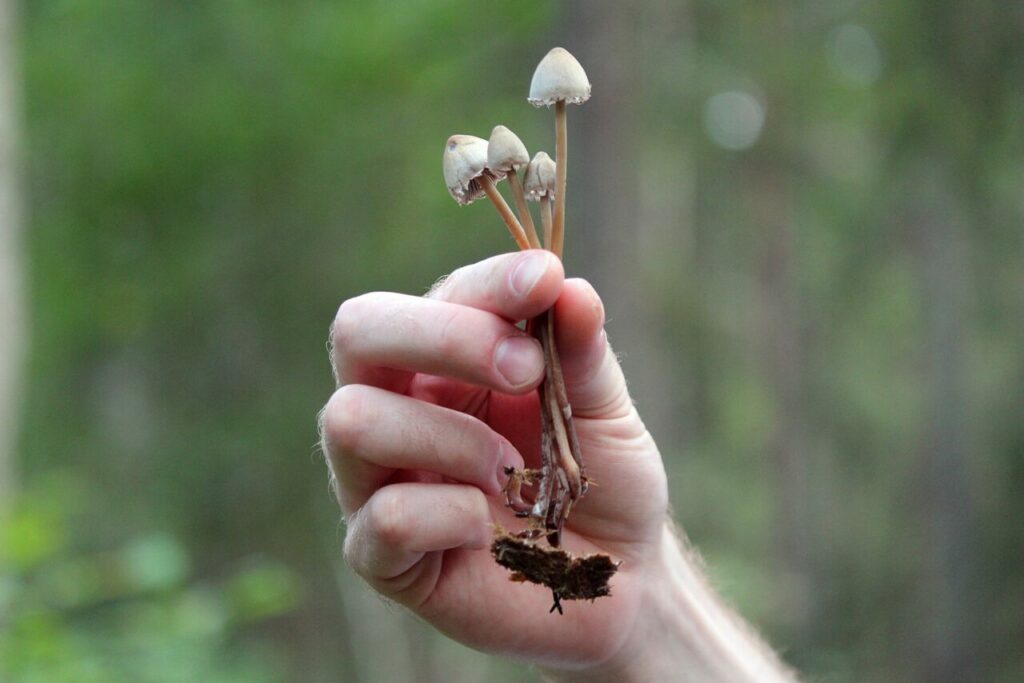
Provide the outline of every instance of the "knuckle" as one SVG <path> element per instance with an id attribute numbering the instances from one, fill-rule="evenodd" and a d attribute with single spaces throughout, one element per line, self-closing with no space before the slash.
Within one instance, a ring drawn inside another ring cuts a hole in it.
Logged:
<path id="1" fill-rule="evenodd" d="M 338 352 L 350 347 L 357 337 L 360 328 L 372 303 L 373 294 L 365 294 L 348 299 L 341 304 L 336 314 L 332 325 L 331 336 L 331 341 L 334 351 Z"/>
<path id="2" fill-rule="evenodd" d="M 458 459 L 458 468 L 466 474 L 461 476 L 473 477 L 470 481 L 485 483 L 491 481 L 500 456 L 504 448 L 502 437 L 478 419 L 468 414 L 459 413 L 453 416 L 451 433 L 444 436 L 450 445 L 445 451 Z"/>
<path id="3" fill-rule="evenodd" d="M 358 450 L 366 419 L 366 403 L 365 388 L 359 385 L 347 385 L 336 390 L 329 400 L 324 410 L 323 423 L 323 438 L 330 452 L 352 453 Z"/>
<path id="4" fill-rule="evenodd" d="M 396 487 L 385 487 L 374 494 L 363 509 L 364 521 L 368 532 L 380 543 L 387 546 L 401 547 L 409 535 L 409 517 L 405 499 Z"/>
<path id="5" fill-rule="evenodd" d="M 358 573 L 362 574 L 362 544 L 353 528 L 351 526 L 346 534 L 343 545 L 343 556 L 346 563 L 350 566 Z"/>
<path id="6" fill-rule="evenodd" d="M 467 268 L 466 266 L 462 266 L 453 271 L 449 274 L 439 279 L 431 289 L 427 297 L 443 301 L 449 299 L 453 291 L 458 289 L 462 280 L 464 279 Z"/>
<path id="7" fill-rule="evenodd" d="M 474 487 L 465 489 L 464 494 L 458 500 L 457 507 L 457 511 L 460 518 L 475 520 L 490 520 L 490 509 L 485 494 L 479 489 Z"/>
<path id="8" fill-rule="evenodd" d="M 464 314 L 462 310 L 457 308 L 452 308 L 440 314 L 437 323 L 439 327 L 437 338 L 438 351 L 446 358 L 460 356 L 465 354 L 464 336 L 461 329 L 464 323 Z"/>
<path id="9" fill-rule="evenodd" d="M 343 558 L 356 574 L 368 581 L 374 580 L 374 561 L 372 544 L 358 528 L 350 527 L 343 544 Z"/>

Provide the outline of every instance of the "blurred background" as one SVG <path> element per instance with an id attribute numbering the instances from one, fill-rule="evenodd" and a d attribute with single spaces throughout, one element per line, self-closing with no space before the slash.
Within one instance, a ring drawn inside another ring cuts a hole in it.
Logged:
<path id="1" fill-rule="evenodd" d="M 636 402 L 667 458 L 675 511 L 706 559 L 716 584 L 810 680 L 1024 681 L 1024 5 L 990 0 L 811 1 L 691 0 L 484 3 L 463 1 L 0 0 L 0 679 L 16 681 L 532 681 L 530 669 L 459 647 L 374 596 L 341 562 L 342 529 L 317 444 L 315 416 L 333 389 L 325 348 L 328 326 L 341 300 L 372 288 L 418 293 L 459 265 L 515 248 L 489 206 L 456 207 L 445 192 L 439 163 L 444 140 L 455 131 L 485 136 L 499 122 L 518 132 L 531 150 L 553 151 L 553 116 L 524 102 L 533 68 L 550 46 L 563 44 L 582 61 L 595 87 L 590 103 L 571 110 L 567 270 L 598 285 Z"/>

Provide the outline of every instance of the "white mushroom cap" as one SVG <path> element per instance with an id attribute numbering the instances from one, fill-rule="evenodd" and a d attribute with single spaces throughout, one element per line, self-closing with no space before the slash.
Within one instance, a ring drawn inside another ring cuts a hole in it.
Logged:
<path id="1" fill-rule="evenodd" d="M 477 180 L 487 172 L 488 142 L 478 137 L 466 135 L 452 135 L 446 143 L 443 158 L 443 170 L 445 182 L 452 197 L 461 205 L 468 205 L 483 195 L 484 191 Z"/>
<path id="2" fill-rule="evenodd" d="M 575 104 L 581 104 L 590 98 L 591 92 L 591 85 L 582 66 L 568 51 L 560 47 L 554 47 L 540 62 L 533 75 L 528 101 L 535 106 L 551 106 L 557 101 L 564 101 Z"/>
<path id="3" fill-rule="evenodd" d="M 529 154 L 523 142 L 513 132 L 503 125 L 497 125 L 492 131 L 488 146 L 488 157 L 487 166 L 490 171 L 503 176 L 529 164 Z"/>
<path id="4" fill-rule="evenodd" d="M 556 165 L 546 152 L 540 151 L 534 157 L 527 167 L 524 179 L 524 189 L 529 200 L 538 202 L 542 197 L 554 198 L 556 183 Z"/>

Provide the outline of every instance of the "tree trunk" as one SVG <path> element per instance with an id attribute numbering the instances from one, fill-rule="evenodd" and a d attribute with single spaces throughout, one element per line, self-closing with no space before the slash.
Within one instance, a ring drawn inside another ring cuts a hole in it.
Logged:
<path id="1" fill-rule="evenodd" d="M 659 210 L 643 212 L 640 200 L 646 178 L 642 145 L 651 138 L 642 117 L 644 50 L 650 48 L 642 38 L 649 14 L 626 3 L 591 3 L 575 0 L 566 4 L 565 20 L 573 23 L 565 47 L 575 54 L 586 70 L 594 88 L 592 101 L 580 107 L 569 107 L 569 163 L 567 201 L 566 252 L 569 274 L 586 277 L 601 294 L 609 321 L 609 337 L 622 359 L 633 396 L 649 428 L 663 444 L 679 444 L 681 401 L 674 374 L 680 349 L 665 339 L 665 321 L 660 307 L 674 298 L 671 292 L 659 296 L 659 266 L 647 258 L 650 253 L 675 254 L 679 250 L 662 243 L 674 226 L 657 225 Z M 669 268 L 676 278 L 685 264 L 662 260 L 660 268 Z M 686 193 L 686 188 L 671 188 L 674 197 Z"/>
<path id="2" fill-rule="evenodd" d="M 772 429 L 765 441 L 766 459 L 773 481 L 775 516 L 775 561 L 777 570 L 784 579 L 782 587 L 788 614 L 784 621 L 800 643 L 813 642 L 818 600 L 822 599 L 820 581 L 816 570 L 819 546 L 814 523 L 817 497 L 813 487 L 804 398 L 804 378 L 802 369 L 808 358 L 801 334 L 800 309 L 796 285 L 796 242 L 790 180 L 783 165 L 766 159 L 752 164 L 743 184 L 752 225 L 758 232 L 754 257 L 760 289 L 757 308 L 761 314 L 752 322 L 751 333 L 757 344 L 763 382 L 774 406 Z"/>
<path id="3" fill-rule="evenodd" d="M 920 497 L 917 513 L 923 551 L 918 563 L 919 585 L 916 595 L 917 662 L 922 680 L 974 680 L 978 674 L 975 637 L 975 616 L 971 607 L 975 600 L 973 506 L 969 490 L 969 446 L 963 325 L 963 306 L 967 296 L 965 240 L 954 182 L 934 159 L 921 159 L 912 175 L 917 190 L 910 208 L 911 243 L 919 268 L 923 322 L 921 349 L 924 416 L 919 438 Z"/>
<path id="4" fill-rule="evenodd" d="M 764 104 L 771 116 L 757 144 L 744 163 L 739 192 L 747 207 L 746 224 L 754 250 L 751 255 L 759 287 L 755 319 L 751 321 L 750 333 L 759 359 L 761 380 L 773 407 L 771 428 L 764 441 L 764 453 L 772 484 L 774 515 L 774 563 L 780 583 L 780 603 L 786 605 L 786 615 L 778 620 L 787 627 L 789 639 L 808 648 L 819 639 L 827 587 L 824 574 L 822 489 L 830 479 L 825 463 L 816 461 L 811 445 L 812 427 L 808 418 L 806 367 L 811 359 L 804 331 L 815 322 L 803 319 L 799 279 L 800 252 L 797 225 L 798 194 L 803 180 L 797 168 L 799 132 L 808 123 L 795 104 L 801 101 L 803 84 L 794 78 L 780 78 L 767 72 L 761 77 L 772 86 Z M 765 12 L 766 29 L 762 48 L 769 54 L 797 55 L 803 38 L 796 25 L 793 12 L 777 5 L 774 10 Z"/>
<path id="5" fill-rule="evenodd" d="M 26 334 L 21 232 L 22 211 L 19 176 L 19 114 L 20 110 L 16 10 L 13 0 L 0 0 L 0 508 L 9 500 L 15 488 L 15 450 L 17 438 Z"/>

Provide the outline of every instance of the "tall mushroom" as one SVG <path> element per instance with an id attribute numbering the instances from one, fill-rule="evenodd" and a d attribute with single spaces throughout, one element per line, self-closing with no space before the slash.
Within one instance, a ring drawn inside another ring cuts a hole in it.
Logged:
<path id="1" fill-rule="evenodd" d="M 518 136 L 502 124 L 493 128 L 488 145 L 487 169 L 493 173 L 504 175 L 508 180 L 512 190 L 520 220 L 525 229 L 531 247 L 540 248 L 541 244 L 527 203 L 523 186 L 518 174 L 519 169 L 526 167 L 529 162 L 529 155 L 525 146 Z"/>
<path id="2" fill-rule="evenodd" d="M 555 163 L 546 152 L 541 151 L 536 154 L 527 167 L 523 183 L 527 199 L 531 201 L 539 201 L 541 205 L 541 216 L 544 233 L 544 244 L 548 249 L 552 249 L 552 240 L 553 220 L 551 206 L 551 200 L 555 193 L 556 177 L 556 170 Z"/>
<path id="3" fill-rule="evenodd" d="M 536 469 L 505 469 L 508 479 L 504 488 L 506 503 L 518 516 L 527 519 L 527 528 L 511 535 L 500 530 L 490 549 L 497 562 L 514 572 L 512 580 L 539 583 L 551 588 L 554 601 L 551 611 L 562 612 L 561 599 L 592 599 L 609 594 L 608 581 L 620 565 L 605 554 L 576 559 L 560 549 L 562 528 L 575 504 L 586 494 L 589 485 L 556 344 L 554 307 L 527 322 L 527 329 L 542 342 L 546 372 L 538 392 L 541 417 L 540 467 Z M 556 163 L 540 151 L 531 162 L 521 140 L 504 126 L 495 126 L 489 142 L 472 136 L 454 135 L 447 141 L 444 154 L 444 176 L 451 196 L 463 206 L 487 193 L 522 250 L 541 246 L 526 199 L 540 200 L 546 247 L 561 258 L 564 244 L 566 164 L 567 155 L 566 102 L 579 104 L 589 99 L 591 87 L 580 64 L 562 48 L 551 49 L 534 72 L 528 100 L 536 106 L 556 106 Z M 508 177 L 522 222 L 515 217 L 494 184 Z M 535 541 L 545 537 L 550 548 L 541 548 Z M 522 184 L 517 172 L 525 167 Z M 556 202 L 552 215 L 551 198 Z"/>
<path id="4" fill-rule="evenodd" d="M 555 105 L 556 122 L 556 185 L 552 251 L 561 258 L 564 242 L 565 202 L 565 191 L 567 167 L 567 138 L 566 103 L 581 104 L 587 101 L 591 94 L 591 85 L 582 66 L 568 51 L 560 47 L 555 47 L 547 53 L 536 68 L 531 83 L 528 101 L 536 107 Z"/>
<path id="5" fill-rule="evenodd" d="M 446 143 L 443 158 L 443 172 L 447 188 L 455 201 L 461 205 L 467 205 L 486 194 L 495 206 L 519 247 L 523 249 L 530 249 L 530 242 L 521 224 L 495 186 L 495 181 L 503 178 L 504 174 L 496 174 L 487 167 L 488 157 L 488 142 L 478 137 L 466 135 L 452 135 Z"/>
<path id="6" fill-rule="evenodd" d="M 566 103 L 580 104 L 588 100 L 591 94 L 591 85 L 580 63 L 564 48 L 556 47 L 549 51 L 537 66 L 532 77 L 528 101 L 536 107 L 555 105 L 556 120 L 555 205 L 549 248 L 559 257 L 563 256 L 567 162 L 567 138 Z M 556 445 L 559 478 L 565 480 L 554 497 L 546 520 L 549 531 L 549 543 L 558 546 L 561 527 L 573 503 L 581 497 L 587 488 L 587 480 L 583 472 L 583 461 L 568 399 L 555 339 L 553 311 L 549 310 L 542 321 L 541 335 L 549 372 L 542 387 L 544 398 L 549 401 Z"/>

